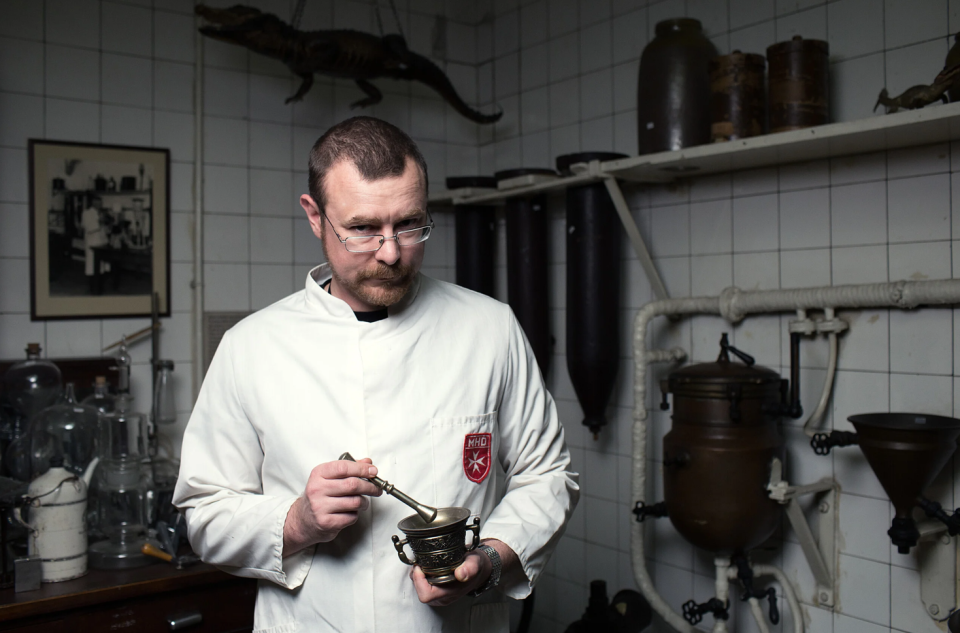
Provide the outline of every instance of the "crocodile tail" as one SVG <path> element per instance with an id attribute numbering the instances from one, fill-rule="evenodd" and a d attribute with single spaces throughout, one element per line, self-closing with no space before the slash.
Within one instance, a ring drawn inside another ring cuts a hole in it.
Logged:
<path id="1" fill-rule="evenodd" d="M 418 81 L 428 86 L 437 92 L 459 113 L 470 120 L 482 124 L 494 123 L 499 120 L 503 114 L 502 108 L 498 108 L 498 112 L 491 114 L 485 114 L 472 108 L 464 102 L 444 72 L 435 64 L 427 58 L 408 50 L 401 58 L 406 67 L 396 70 L 396 76 L 406 79 Z"/>

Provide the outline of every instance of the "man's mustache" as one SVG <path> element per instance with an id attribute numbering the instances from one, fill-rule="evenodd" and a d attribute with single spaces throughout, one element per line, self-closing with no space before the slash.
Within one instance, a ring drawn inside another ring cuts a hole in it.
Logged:
<path id="1" fill-rule="evenodd" d="M 360 271 L 357 276 L 356 281 L 360 282 L 371 279 L 383 281 L 395 281 L 407 278 L 411 276 L 413 271 L 411 267 L 403 264 L 398 264 L 395 266 L 388 266 L 382 263 L 378 263 L 375 268 L 368 270 Z"/>

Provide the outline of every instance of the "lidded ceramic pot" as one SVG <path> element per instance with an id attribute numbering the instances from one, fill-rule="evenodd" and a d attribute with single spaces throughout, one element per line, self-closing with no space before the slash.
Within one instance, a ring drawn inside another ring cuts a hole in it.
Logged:
<path id="1" fill-rule="evenodd" d="M 676 18 L 662 21 L 656 25 L 656 36 L 644 49 L 640 61 L 637 104 L 638 128 L 638 151 L 641 155 L 655 152 L 676 150 L 711 142 L 709 63 L 717 54 L 715 47 L 703 33 L 699 20 L 688 18 Z"/>

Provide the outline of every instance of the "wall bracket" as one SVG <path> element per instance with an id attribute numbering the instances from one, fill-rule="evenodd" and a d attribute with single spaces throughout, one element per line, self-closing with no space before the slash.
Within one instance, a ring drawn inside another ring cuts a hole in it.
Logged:
<path id="1" fill-rule="evenodd" d="M 920 572 L 920 596 L 925 610 L 932 619 L 938 622 L 945 622 L 949 617 L 953 607 L 957 602 L 958 580 L 956 541 L 947 533 L 946 526 L 937 521 L 927 520 L 917 523 L 921 537 L 917 547 L 918 561 Z"/>
<path id="2" fill-rule="evenodd" d="M 815 600 L 820 607 L 832 608 L 835 604 L 838 552 L 837 534 L 838 528 L 837 504 L 839 497 L 839 487 L 835 480 L 826 477 L 815 483 L 801 486 L 790 486 L 782 477 L 783 466 L 779 458 L 774 458 L 771 464 L 771 478 L 768 487 L 770 498 L 786 506 L 786 515 L 796 533 L 805 557 L 817 584 Z M 814 534 L 796 498 L 809 494 L 821 494 L 819 505 L 818 539 Z"/>

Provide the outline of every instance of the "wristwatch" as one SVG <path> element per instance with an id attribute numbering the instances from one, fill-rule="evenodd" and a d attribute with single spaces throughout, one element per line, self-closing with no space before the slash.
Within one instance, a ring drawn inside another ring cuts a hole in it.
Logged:
<path id="1" fill-rule="evenodd" d="M 468 593 L 469 596 L 476 597 L 482 594 L 498 585 L 500 580 L 502 566 L 501 559 L 497 551 L 492 547 L 485 544 L 480 544 L 475 551 L 481 552 L 490 558 L 492 566 L 491 572 L 486 582 L 480 587 Z"/>

